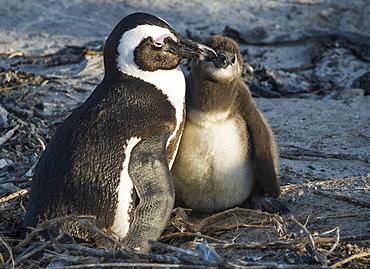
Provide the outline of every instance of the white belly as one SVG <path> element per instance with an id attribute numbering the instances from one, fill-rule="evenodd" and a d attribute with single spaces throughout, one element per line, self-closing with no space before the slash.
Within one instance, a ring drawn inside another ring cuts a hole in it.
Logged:
<path id="1" fill-rule="evenodd" d="M 113 224 L 111 230 L 121 239 L 125 237 L 130 227 L 130 217 L 129 212 L 133 210 L 133 204 L 132 195 L 134 191 L 133 183 L 128 173 L 128 168 L 132 150 L 141 139 L 134 137 L 127 141 L 127 145 L 125 149 L 125 159 L 122 168 L 119 186 L 118 186 L 117 190 L 118 194 L 118 201 L 116 213 Z"/>
<path id="2" fill-rule="evenodd" d="M 184 202 L 186 206 L 201 212 L 211 212 L 223 210 L 231 207 L 239 205 L 248 198 L 252 190 L 254 178 L 252 165 L 248 157 L 248 138 L 244 121 L 240 118 L 228 119 L 223 119 L 223 115 L 209 115 L 190 113 L 189 117 L 195 121 L 187 120 L 177 156 L 172 171 L 175 187 L 177 197 Z"/>

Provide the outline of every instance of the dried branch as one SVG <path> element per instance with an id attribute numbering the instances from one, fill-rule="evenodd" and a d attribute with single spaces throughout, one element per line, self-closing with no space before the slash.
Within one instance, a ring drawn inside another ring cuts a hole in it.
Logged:
<path id="1" fill-rule="evenodd" d="M 147 263 L 98 263 L 96 264 L 87 264 L 75 265 L 59 267 L 54 267 L 52 268 L 61 269 L 73 269 L 94 268 L 104 268 L 106 267 L 111 268 L 115 267 L 124 268 L 185 268 L 183 269 L 190 268 L 188 269 L 197 268 L 210 268 L 206 266 L 192 265 L 170 264 Z"/>
<path id="2" fill-rule="evenodd" d="M 138 260 L 137 254 L 131 249 L 122 243 L 111 237 L 107 235 L 102 231 L 95 226 L 90 220 L 95 219 L 95 216 L 77 216 L 72 214 L 67 216 L 50 220 L 46 220 L 41 223 L 34 228 L 30 234 L 28 234 L 26 238 L 15 247 L 20 248 L 26 246 L 34 236 L 38 234 L 38 232 L 42 231 L 46 229 L 50 229 L 59 223 L 62 223 L 70 221 L 74 221 L 80 223 L 88 229 L 96 233 L 97 235 L 111 243 L 124 249 L 130 256 L 134 261 Z"/>
<path id="3" fill-rule="evenodd" d="M 337 184 L 342 183 L 347 183 L 360 180 L 364 180 L 364 178 L 362 177 L 351 177 L 353 178 L 349 178 L 337 179 L 338 178 L 324 180 L 312 182 L 307 182 L 299 184 L 293 184 L 281 186 L 281 190 L 283 194 L 292 190 L 305 187 L 309 187 L 313 185 L 317 186 L 318 185 L 322 184 L 335 183 Z"/>
<path id="4" fill-rule="evenodd" d="M 153 248 L 159 248 L 159 249 L 173 252 L 176 257 L 165 255 L 156 254 L 148 253 L 137 253 L 138 257 L 142 260 L 149 260 L 161 263 L 167 263 L 168 267 L 175 267 L 170 264 L 189 263 L 194 265 L 178 265 L 176 266 L 187 268 L 198 268 L 193 266 L 196 264 L 206 266 L 215 266 L 217 263 L 209 261 L 204 261 L 197 259 L 200 257 L 199 254 L 193 251 L 184 249 L 153 241 L 149 241 Z M 99 257 L 107 259 L 118 258 L 131 258 L 128 254 L 119 250 L 111 251 L 94 249 L 78 245 L 70 244 L 56 244 L 60 247 L 64 249 L 73 250 L 77 251 L 81 253 L 85 253 L 91 256 Z M 156 264 L 138 263 L 142 267 L 156 267 Z M 158 267 L 162 267 L 162 265 L 158 263 Z M 124 266 L 128 266 L 126 262 Z"/>
<path id="5" fill-rule="evenodd" d="M 292 221 L 300 227 L 306 235 L 310 246 L 311 247 L 312 255 L 316 258 L 319 263 L 325 266 L 327 266 L 327 260 L 326 255 L 321 254 L 318 252 L 317 252 L 315 243 L 312 236 L 305 226 L 303 225 L 295 219 L 293 215 L 290 216 L 290 217 Z"/>
<path id="6" fill-rule="evenodd" d="M 213 248 L 208 245 L 206 241 L 203 241 L 202 244 L 199 244 L 195 246 L 195 248 L 199 253 L 202 259 L 206 261 L 212 261 L 216 262 L 220 265 L 225 263 L 224 259 L 221 257 L 219 255 Z"/>
<path id="7" fill-rule="evenodd" d="M 2 243 L 8 252 L 10 257 L 9 257 L 8 261 L 5 262 L 8 263 L 9 263 L 10 260 L 12 262 L 12 266 L 14 269 L 15 265 L 13 254 L 13 252 L 11 248 L 7 243 L 8 242 L 4 241 L 0 236 L 0 243 Z"/>
<path id="8" fill-rule="evenodd" d="M 104 259 L 119 258 L 130 258 L 130 255 L 129 255 L 125 252 L 121 250 L 107 251 L 109 250 L 101 250 L 73 244 L 56 244 L 60 247 L 64 249 L 72 250 L 87 254 L 92 256 L 106 258 Z M 162 263 L 164 262 L 169 263 L 179 263 L 180 261 L 178 258 L 164 255 L 145 253 L 137 253 L 138 258 L 140 259 L 151 260 Z"/>
<path id="9" fill-rule="evenodd" d="M 214 238 L 209 236 L 203 235 L 199 233 L 183 232 L 173 232 L 175 233 L 166 234 L 160 237 L 158 240 L 160 242 L 166 241 L 170 239 L 181 237 L 196 237 L 204 239 L 210 241 L 218 243 L 226 243 L 225 241 Z"/>
<path id="10" fill-rule="evenodd" d="M 3 92 L 15 89 L 21 87 L 26 86 L 30 84 L 41 82 L 45 81 L 46 79 L 45 77 L 41 76 L 40 76 L 35 79 L 24 83 L 15 85 L 13 86 L 2 88 L 0 88 L 0 92 Z"/>
<path id="11" fill-rule="evenodd" d="M 312 192 L 315 194 L 320 195 L 343 201 L 347 202 L 364 207 L 370 208 L 370 203 L 366 201 L 352 198 L 348 196 L 336 194 L 325 191 L 320 190 L 316 190 Z"/>
<path id="12" fill-rule="evenodd" d="M 370 252 L 365 252 L 361 253 L 355 254 L 351 256 L 344 259 L 343 260 L 336 263 L 329 267 L 333 268 L 336 268 L 341 266 L 346 263 L 347 263 L 352 260 L 359 258 L 365 257 L 366 256 L 370 256 Z"/>
<path id="13" fill-rule="evenodd" d="M 0 138 L 0 145 L 4 144 L 7 140 L 9 140 L 20 127 L 20 125 L 16 125 L 13 129 L 10 130 L 1 137 Z M 0 91 L 1 93 L 1 88 Z"/>
<path id="14" fill-rule="evenodd" d="M 150 240 L 147 242 L 154 248 L 169 251 L 171 251 L 183 254 L 194 257 L 199 257 L 199 254 L 193 251 L 180 248 L 176 247 L 156 241 Z"/>
<path id="15" fill-rule="evenodd" d="M 0 203 L 8 201 L 14 198 L 16 198 L 20 196 L 22 196 L 28 193 L 30 191 L 27 189 L 23 189 L 25 190 L 20 190 L 6 197 L 4 197 L 0 199 Z"/>
<path id="16" fill-rule="evenodd" d="M 240 215 L 244 215 L 250 217 L 255 217 L 264 220 L 261 222 L 257 222 L 259 223 L 263 223 L 267 222 L 272 218 L 277 218 L 280 220 L 282 220 L 280 216 L 271 214 L 264 212 L 249 209 L 239 208 L 234 208 L 232 209 L 226 210 L 215 214 L 201 220 L 195 223 L 192 229 L 195 232 L 200 232 L 210 230 L 208 226 L 211 226 L 221 220 L 229 218 L 231 216 Z M 255 223 L 251 223 L 248 225 L 255 225 Z M 211 231 L 215 231 L 218 229 L 214 230 L 214 229 Z"/>
<path id="17" fill-rule="evenodd" d="M 47 248 L 52 245 L 52 244 L 51 240 L 48 241 L 42 244 L 38 247 L 29 252 L 24 254 L 24 255 L 18 257 L 15 261 L 14 267 L 20 264 L 32 256 L 41 251 Z"/>
<path id="18" fill-rule="evenodd" d="M 283 241 L 266 242 L 264 243 L 257 242 L 241 243 L 237 243 L 217 244 L 214 243 L 209 245 L 216 249 L 263 249 L 270 248 L 289 249 L 296 250 L 296 246 L 294 245 L 303 245 L 307 243 L 307 241 L 305 240 L 299 239 L 301 240 Z"/>
<path id="19" fill-rule="evenodd" d="M 336 227 L 336 228 L 330 231 L 323 233 L 322 235 L 330 233 L 334 231 L 336 232 L 335 241 L 333 245 L 329 251 L 328 250 L 327 254 L 331 254 L 335 249 L 338 245 L 340 240 L 340 227 Z"/>
<path id="20" fill-rule="evenodd" d="M 294 149 L 288 150 L 280 150 L 280 155 L 282 158 L 291 159 L 297 159 L 297 157 L 304 157 L 302 156 L 308 157 L 329 158 L 335 159 L 346 160 L 356 160 L 368 163 L 370 160 L 370 156 L 367 154 L 363 155 L 359 154 L 337 153 L 327 153 L 315 150 L 309 149 L 304 148 L 292 145 L 280 145 L 283 147 L 289 147 Z"/>
<path id="21" fill-rule="evenodd" d="M 262 242 L 237 243 L 215 244 L 217 243 L 208 244 L 217 249 L 264 249 L 268 248 L 283 249 L 289 249 L 296 250 L 296 246 L 305 246 L 308 242 L 308 238 L 298 238 L 298 239 L 282 241 Z M 364 235 L 342 237 L 338 239 L 338 235 L 334 238 L 315 238 L 316 244 L 323 244 L 334 243 L 335 246 L 340 242 L 359 242 L 363 241 L 370 240 L 370 234 L 362 234 Z"/>

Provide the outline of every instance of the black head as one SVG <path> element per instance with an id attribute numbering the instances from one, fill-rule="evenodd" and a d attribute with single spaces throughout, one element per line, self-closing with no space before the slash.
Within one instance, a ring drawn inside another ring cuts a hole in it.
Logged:
<path id="1" fill-rule="evenodd" d="M 155 16 L 145 13 L 134 13 L 124 18 L 119 22 L 110 35 L 107 40 L 104 51 L 104 59 L 107 77 L 119 72 L 132 74 L 135 69 L 143 71 L 170 70 L 177 67 L 181 59 L 185 58 L 200 59 L 212 59 L 216 58 L 215 52 L 206 46 L 190 40 L 182 36 L 176 31 L 165 21 Z"/>

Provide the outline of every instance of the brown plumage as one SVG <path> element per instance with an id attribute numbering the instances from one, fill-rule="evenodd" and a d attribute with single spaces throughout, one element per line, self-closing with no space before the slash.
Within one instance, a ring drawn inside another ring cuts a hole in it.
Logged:
<path id="1" fill-rule="evenodd" d="M 278 171 L 278 153 L 274 136 L 267 122 L 254 103 L 247 85 L 241 79 L 243 61 L 239 47 L 236 42 L 229 38 L 216 35 L 205 40 L 204 44 L 214 49 L 218 54 L 218 59 L 213 62 L 194 60 L 192 64 L 192 69 L 187 78 L 187 91 L 186 95 L 187 113 L 185 128 L 172 171 L 175 187 L 177 204 L 202 212 L 211 212 L 223 210 L 231 207 L 249 204 L 253 207 L 272 212 L 284 213 L 288 210 L 284 204 L 273 198 L 278 198 L 280 194 L 280 188 L 277 175 Z"/>

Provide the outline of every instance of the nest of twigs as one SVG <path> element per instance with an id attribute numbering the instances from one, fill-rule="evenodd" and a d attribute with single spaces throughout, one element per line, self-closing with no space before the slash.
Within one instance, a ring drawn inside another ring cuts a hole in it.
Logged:
<path id="1" fill-rule="evenodd" d="M 94 226 L 92 216 L 71 216 L 41 222 L 36 228 L 28 229 L 22 229 L 20 225 L 24 216 L 23 197 L 27 191 L 20 191 L 1 200 L 1 227 L 3 232 L 0 241 L 1 254 L 0 258 L 5 268 L 31 268 L 48 267 L 69 268 L 114 267 L 167 268 L 177 267 L 188 268 L 299 268 L 324 268 L 330 263 L 330 268 L 337 268 L 352 260 L 368 256 L 370 253 L 357 253 L 348 258 L 339 260 L 336 249 L 345 247 L 342 243 L 354 238 L 340 238 L 339 228 L 317 235 L 312 234 L 302 223 L 308 220 L 297 220 L 292 216 L 285 218 L 275 215 L 249 209 L 235 208 L 202 218 L 195 217 L 199 220 L 191 220 L 189 216 L 190 210 L 179 208 L 175 208 L 166 230 L 157 242 L 150 241 L 152 248 L 150 253 L 136 253 L 108 235 L 107 231 L 102 231 Z M 263 262 L 243 260 L 229 260 L 222 257 L 218 252 L 237 250 L 253 250 L 274 251 L 279 250 L 303 257 L 312 264 L 299 265 L 283 264 L 275 262 Z M 46 239 L 42 232 L 66 221 L 78 222 L 83 228 L 95 233 L 94 242 L 77 242 L 73 239 L 62 234 Z M 229 240 L 219 239 L 221 233 L 239 229 L 247 229 L 251 232 L 262 228 L 275 236 L 276 240 L 268 240 L 260 242 L 237 243 Z M 292 237 L 292 231 L 297 229 L 303 232 L 298 236 Z M 287 230 L 287 223 L 294 224 L 291 232 Z M 359 241 L 367 238 L 358 238 Z"/>

